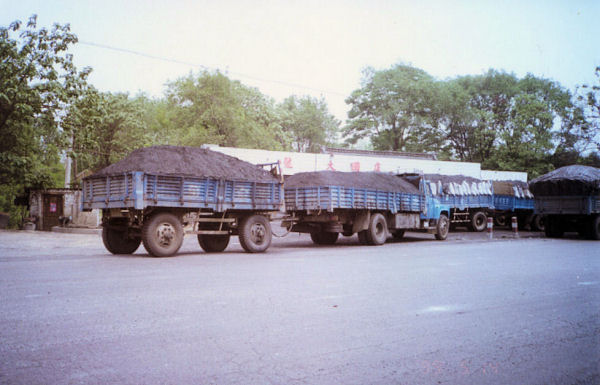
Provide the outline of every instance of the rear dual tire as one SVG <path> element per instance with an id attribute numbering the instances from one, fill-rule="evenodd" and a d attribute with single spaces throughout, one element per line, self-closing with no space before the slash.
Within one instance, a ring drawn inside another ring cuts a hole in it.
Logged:
<path id="1" fill-rule="evenodd" d="M 310 233 L 311 238 L 314 243 L 320 245 L 334 245 L 337 240 L 339 236 L 339 233 L 335 232 L 320 232 L 315 231 Z"/>
<path id="2" fill-rule="evenodd" d="M 384 244 L 387 238 L 387 223 L 385 217 L 379 213 L 375 213 L 370 216 L 369 225 L 367 229 L 359 232 L 358 234 L 359 242 L 364 245 L 368 245 L 377 246 Z"/>

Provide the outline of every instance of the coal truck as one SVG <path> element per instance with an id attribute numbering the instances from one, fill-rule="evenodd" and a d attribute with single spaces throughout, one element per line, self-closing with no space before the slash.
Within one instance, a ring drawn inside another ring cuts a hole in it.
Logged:
<path id="1" fill-rule="evenodd" d="M 440 205 L 444 205 L 450 208 L 449 214 L 450 228 L 453 229 L 459 226 L 466 226 L 469 230 L 479 232 L 486 229 L 487 217 L 493 215 L 494 209 L 493 189 L 490 182 L 471 177 L 460 175 L 422 174 L 423 175 L 406 173 L 399 175 L 409 179 L 416 178 L 423 181 L 425 193 L 429 195 L 430 199 L 436 202 Z"/>
<path id="2" fill-rule="evenodd" d="M 158 257 L 173 256 L 182 245 L 184 234 L 193 234 L 197 236 L 200 247 L 207 252 L 221 252 L 226 248 L 232 235 L 237 235 L 244 250 L 251 253 L 266 251 L 270 244 L 272 233 L 270 223 L 271 216 L 283 209 L 283 184 L 276 171 L 275 164 L 270 171 L 227 155 L 199 147 L 155 146 L 136 150 L 120 162 L 115 163 L 84 179 L 82 189 L 82 210 L 102 209 L 102 240 L 107 250 L 114 254 L 130 254 L 136 251 L 142 242 L 149 255 Z"/>
<path id="3" fill-rule="evenodd" d="M 359 242 L 364 245 L 383 245 L 390 234 L 395 238 L 399 239 L 403 237 L 406 231 L 421 231 L 433 233 L 438 240 L 446 240 L 449 228 L 449 207 L 432 199 L 425 192 L 427 188 L 426 182 L 421 178 L 410 181 L 392 174 L 372 172 L 354 172 L 321 171 L 294 174 L 286 178 L 284 188 L 286 211 L 288 216 L 282 225 L 287 227 L 293 232 L 308 233 L 315 244 L 330 245 L 336 242 L 340 234 L 344 236 L 358 235 Z"/>
<path id="4" fill-rule="evenodd" d="M 494 224 L 499 227 L 511 226 L 511 219 L 516 216 L 519 229 L 525 229 L 528 227 L 533 231 L 543 231 L 544 227 L 544 223 L 542 215 L 534 214 L 534 197 L 529 188 L 528 183 L 521 181 L 493 181 L 494 203 Z"/>
<path id="5" fill-rule="evenodd" d="M 573 165 L 560 168 L 532 180 L 529 184 L 530 190 L 534 195 L 535 213 L 544 216 L 545 226 L 545 233 L 547 237 L 558 238 L 562 237 L 565 232 L 576 231 L 583 238 L 600 240 L 600 168 L 577 165 Z"/>

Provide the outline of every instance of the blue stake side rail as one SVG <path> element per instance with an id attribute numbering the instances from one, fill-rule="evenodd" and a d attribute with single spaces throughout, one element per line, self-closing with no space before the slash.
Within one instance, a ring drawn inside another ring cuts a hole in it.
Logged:
<path id="1" fill-rule="evenodd" d="M 600 214 L 600 196 L 536 196 L 534 200 L 535 202 L 535 213 L 543 215 L 569 214 L 576 215 L 583 215 Z"/>
<path id="2" fill-rule="evenodd" d="M 316 210 L 322 210 L 331 212 L 335 209 L 357 209 L 388 210 L 392 213 L 403 212 L 421 212 L 424 208 L 424 199 L 421 195 L 408 193 L 385 191 L 372 189 L 332 186 L 319 186 L 317 187 L 303 187 L 285 188 L 285 202 L 287 211 Z"/>
<path id="3" fill-rule="evenodd" d="M 506 211 L 527 210 L 534 210 L 534 199 L 528 198 L 519 198 L 515 196 L 507 195 L 494 195 L 494 204 L 495 210 L 502 211 Z"/>
<path id="4" fill-rule="evenodd" d="M 83 180 L 82 210 L 114 208 L 131 208 L 140 210 L 150 206 L 161 207 L 204 209 L 210 209 L 220 213 L 226 210 L 279 210 L 283 199 L 282 184 L 277 182 L 252 182 L 199 177 L 176 176 L 147 174 L 143 172 L 129 172 L 123 174 L 98 177 L 88 177 Z"/>
<path id="5" fill-rule="evenodd" d="M 447 205 L 451 208 L 457 208 L 461 210 L 472 208 L 485 208 L 494 209 L 494 195 L 466 195 L 462 196 L 456 195 L 450 195 L 443 194 L 434 197 L 438 198 L 441 204 Z"/>

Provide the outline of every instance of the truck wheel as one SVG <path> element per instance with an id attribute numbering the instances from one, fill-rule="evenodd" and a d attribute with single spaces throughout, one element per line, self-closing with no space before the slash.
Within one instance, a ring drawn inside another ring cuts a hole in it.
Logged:
<path id="1" fill-rule="evenodd" d="M 398 229 L 392 232 L 393 239 L 399 240 L 403 238 L 405 234 L 405 229 Z"/>
<path id="2" fill-rule="evenodd" d="M 208 253 L 217 252 L 221 252 L 225 250 L 230 240 L 230 235 L 216 235 L 202 234 L 198 234 L 198 241 L 200 246 L 204 251 Z"/>
<path id="3" fill-rule="evenodd" d="M 444 214 L 440 214 L 440 216 L 437 222 L 435 237 L 438 240 L 446 240 L 448 235 L 449 229 L 449 221 L 448 217 Z"/>
<path id="4" fill-rule="evenodd" d="M 334 232 L 316 232 L 316 231 L 310 233 L 311 238 L 314 243 L 320 245 L 332 245 L 337 241 L 339 234 L 340 233 Z"/>
<path id="5" fill-rule="evenodd" d="M 552 217 L 547 217 L 545 225 L 545 233 L 546 237 L 555 238 L 560 238 L 563 236 L 564 232 L 560 218 Z"/>
<path id="6" fill-rule="evenodd" d="M 600 215 L 598 215 L 590 222 L 592 223 L 591 230 L 591 235 L 592 239 L 596 240 L 600 240 Z"/>
<path id="7" fill-rule="evenodd" d="M 107 250 L 113 254 L 131 254 L 135 252 L 138 248 L 141 242 L 141 238 L 127 238 L 126 231 L 121 231 L 114 229 L 112 229 L 107 226 L 103 226 L 102 231 L 102 238 L 104 245 Z"/>
<path id="8" fill-rule="evenodd" d="M 507 224 L 507 219 L 505 215 L 499 215 L 495 217 L 494 218 L 494 222 L 497 227 L 505 227 Z"/>
<path id="9" fill-rule="evenodd" d="M 163 257 L 170 256 L 176 253 L 182 245 L 184 232 L 182 224 L 178 217 L 170 213 L 164 212 L 151 216 L 144 224 L 142 231 L 142 240 L 145 247 L 149 254 L 156 257 Z"/>
<path id="10" fill-rule="evenodd" d="M 387 236 L 387 223 L 384 216 L 380 213 L 376 213 L 371 215 L 368 229 L 366 231 L 366 239 L 369 245 L 381 245 L 385 243 Z"/>
<path id="11" fill-rule="evenodd" d="M 240 243 L 246 252 L 253 253 L 263 252 L 267 250 L 270 245 L 272 236 L 270 224 L 266 217 L 256 214 L 243 218 L 240 223 L 239 228 L 239 237 Z"/>
<path id="12" fill-rule="evenodd" d="M 485 230 L 486 229 L 487 221 L 487 217 L 485 213 L 481 211 L 476 211 L 471 218 L 471 221 L 470 226 L 473 231 L 480 232 Z"/>
<path id="13" fill-rule="evenodd" d="M 543 216 L 539 215 L 534 215 L 532 220 L 531 223 L 531 227 L 532 231 L 544 231 L 544 221 L 545 223 Z"/>

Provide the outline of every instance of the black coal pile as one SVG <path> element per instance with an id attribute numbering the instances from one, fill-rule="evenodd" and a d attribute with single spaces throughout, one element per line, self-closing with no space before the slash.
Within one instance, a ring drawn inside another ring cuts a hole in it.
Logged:
<path id="1" fill-rule="evenodd" d="M 285 187 L 295 188 L 298 187 L 317 187 L 336 186 L 354 188 L 362 188 L 385 191 L 401 192 L 419 194 L 419 189 L 407 181 L 392 174 L 379 173 L 373 172 L 350 172 L 328 171 L 320 171 L 316 172 L 309 172 L 299 173 L 286 177 L 285 182 Z"/>
<path id="2" fill-rule="evenodd" d="M 492 181 L 494 192 L 494 194 L 499 195 L 504 195 L 515 196 L 521 198 L 525 197 L 528 198 L 533 198 L 533 196 L 529 190 L 528 184 L 525 182 L 513 180 L 511 181 Z"/>
<path id="3" fill-rule="evenodd" d="M 593 195 L 600 194 L 600 169 L 592 167 L 579 165 L 573 165 L 560 168 L 532 180 L 529 184 L 530 189 L 535 196 L 578 195 Z"/>
<path id="4" fill-rule="evenodd" d="M 151 174 L 196 177 L 208 177 L 219 179 L 237 180 L 263 182 L 278 182 L 277 178 L 267 171 L 255 165 L 227 155 L 207 149 L 197 147 L 169 146 L 156 146 L 137 149 L 124 159 L 97 172 L 91 177 L 121 174 L 128 172 L 139 171 Z"/>

